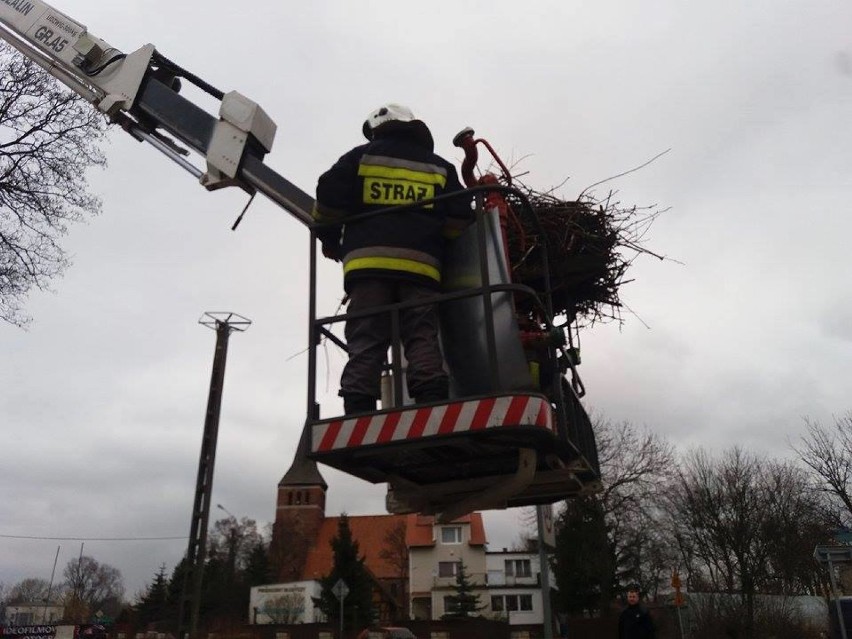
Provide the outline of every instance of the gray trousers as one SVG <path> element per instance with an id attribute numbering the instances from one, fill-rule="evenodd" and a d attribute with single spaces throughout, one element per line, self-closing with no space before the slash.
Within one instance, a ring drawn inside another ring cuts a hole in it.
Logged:
<path id="1" fill-rule="evenodd" d="M 376 398 L 380 397 L 380 381 L 382 366 L 391 343 L 391 317 L 389 312 L 348 320 L 345 327 L 345 336 L 350 358 L 342 373 L 340 395 L 364 395 Z M 408 363 L 407 380 L 409 395 L 416 397 L 423 386 L 447 378 L 438 339 L 438 316 L 433 304 L 400 311 L 400 332 L 403 349 Z M 352 313 L 395 303 L 414 301 L 436 295 L 434 290 L 407 282 L 388 279 L 365 279 L 351 282 L 347 286 L 350 299 L 347 312 Z"/>

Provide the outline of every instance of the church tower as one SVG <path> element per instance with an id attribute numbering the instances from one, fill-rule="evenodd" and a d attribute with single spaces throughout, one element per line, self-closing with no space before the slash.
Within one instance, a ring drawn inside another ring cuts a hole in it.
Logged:
<path id="1" fill-rule="evenodd" d="M 326 491 L 328 487 L 315 462 L 304 455 L 304 447 L 307 443 L 305 432 L 298 447 L 294 461 L 279 483 L 277 495 L 276 515 L 273 527 L 272 552 L 272 563 L 278 583 L 284 583 L 302 580 L 302 575 L 308 551 L 316 538 L 325 516 Z"/>

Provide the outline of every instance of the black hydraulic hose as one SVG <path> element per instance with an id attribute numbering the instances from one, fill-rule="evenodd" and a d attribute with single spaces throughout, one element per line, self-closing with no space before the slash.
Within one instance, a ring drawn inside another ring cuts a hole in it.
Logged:
<path id="1" fill-rule="evenodd" d="M 175 74 L 175 76 L 184 78 L 188 81 L 220 101 L 224 98 L 225 93 L 188 71 L 178 65 L 155 50 L 151 58 L 163 68 Z"/>

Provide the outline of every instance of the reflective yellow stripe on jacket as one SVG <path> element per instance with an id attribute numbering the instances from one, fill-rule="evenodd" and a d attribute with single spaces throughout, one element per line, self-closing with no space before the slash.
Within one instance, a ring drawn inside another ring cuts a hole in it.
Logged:
<path id="1" fill-rule="evenodd" d="M 397 258 L 371 257 L 365 257 L 348 261 L 344 267 L 344 275 L 356 270 L 377 269 L 404 272 L 425 276 L 440 283 L 441 279 L 439 270 L 434 267 L 418 262 Z"/>
<path id="2" fill-rule="evenodd" d="M 418 201 L 434 198 L 436 194 L 436 187 L 445 187 L 447 181 L 446 170 L 441 166 L 397 158 L 382 156 L 364 155 L 360 160 L 358 175 L 364 179 L 363 188 L 363 203 L 368 205 L 387 206 L 396 206 L 414 203 Z M 425 205 L 424 208 L 433 208 L 433 205 Z"/>
<path id="3" fill-rule="evenodd" d="M 440 263 L 434 257 L 417 250 L 383 246 L 376 246 L 357 249 L 348 253 L 344 259 L 344 274 L 349 274 L 355 271 L 368 269 L 394 271 L 427 277 L 437 282 L 441 281 Z"/>

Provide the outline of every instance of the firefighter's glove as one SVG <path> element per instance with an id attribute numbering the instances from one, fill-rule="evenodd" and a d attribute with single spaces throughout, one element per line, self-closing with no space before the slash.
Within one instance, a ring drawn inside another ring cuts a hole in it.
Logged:
<path id="1" fill-rule="evenodd" d="M 339 262 L 342 260 L 342 255 L 341 248 L 338 244 L 324 243 L 322 245 L 322 252 L 325 257 L 334 261 Z"/>

